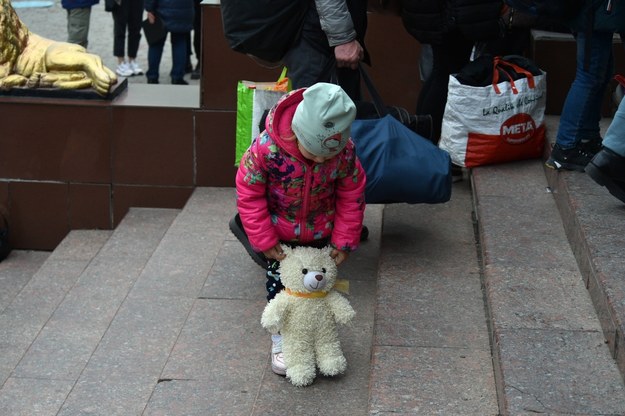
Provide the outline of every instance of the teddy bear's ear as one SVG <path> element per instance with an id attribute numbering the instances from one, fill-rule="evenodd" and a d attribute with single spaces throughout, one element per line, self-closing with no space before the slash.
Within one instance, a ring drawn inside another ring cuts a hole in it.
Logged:
<path id="1" fill-rule="evenodd" d="M 325 247 L 322 250 L 323 253 L 329 256 L 331 253 L 333 249 L 332 246 L 329 245 Z"/>
<path id="2" fill-rule="evenodd" d="M 281 245 L 283 252 L 286 255 L 290 255 L 292 252 L 293 251 L 291 247 L 285 245 Z"/>

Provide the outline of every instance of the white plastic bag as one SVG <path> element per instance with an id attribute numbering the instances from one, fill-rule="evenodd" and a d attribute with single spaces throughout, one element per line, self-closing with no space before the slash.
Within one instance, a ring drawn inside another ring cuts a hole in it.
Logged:
<path id="1" fill-rule="evenodd" d="M 478 87 L 461 84 L 454 75 L 450 76 L 447 102 L 443 118 L 439 147 L 449 152 L 453 163 L 461 166 L 470 167 L 510 161 L 542 157 L 545 137 L 544 115 L 546 100 L 546 73 L 542 71 L 542 75 L 533 75 L 528 71 L 499 57 L 494 57 L 493 85 Z M 499 82 L 500 73 L 507 79 Z M 525 76 L 514 81 L 519 73 Z M 511 76 L 511 71 L 516 72 L 516 76 Z"/>

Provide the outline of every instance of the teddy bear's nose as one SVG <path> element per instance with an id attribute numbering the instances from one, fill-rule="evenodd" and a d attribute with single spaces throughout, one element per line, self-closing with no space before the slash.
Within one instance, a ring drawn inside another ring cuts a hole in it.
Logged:
<path id="1" fill-rule="evenodd" d="M 324 275 L 319 274 L 318 273 L 315 277 L 317 281 L 322 281 L 324 277 L 322 276 Z"/>

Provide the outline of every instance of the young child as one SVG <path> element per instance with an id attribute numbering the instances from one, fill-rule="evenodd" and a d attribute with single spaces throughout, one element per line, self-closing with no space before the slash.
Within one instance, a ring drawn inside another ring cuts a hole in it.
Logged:
<path id="1" fill-rule="evenodd" d="M 279 261 L 285 258 L 281 245 L 325 247 L 329 244 L 333 247 L 331 254 L 338 266 L 359 244 L 364 213 L 365 173 L 356 155 L 354 145 L 350 138 L 350 128 L 356 114 L 355 104 L 339 86 L 327 83 L 317 83 L 310 87 L 296 90 L 285 95 L 270 112 L 266 120 L 266 129 L 256 138 L 243 156 L 236 176 L 237 206 L 239 213 L 230 223 L 230 227 L 259 264 L 266 264 L 268 301 L 283 289 L 277 272 Z M 286 371 L 282 355 L 280 334 L 274 334 L 272 338 L 272 370 L 277 374 L 285 375 Z"/>

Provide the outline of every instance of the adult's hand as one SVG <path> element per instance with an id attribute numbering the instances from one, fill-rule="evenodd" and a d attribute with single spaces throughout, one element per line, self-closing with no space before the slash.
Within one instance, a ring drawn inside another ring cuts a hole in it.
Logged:
<path id="1" fill-rule="evenodd" d="M 364 49 L 357 40 L 353 40 L 353 41 L 343 44 L 335 46 L 334 50 L 335 56 L 336 61 L 339 68 L 346 67 L 353 69 L 357 69 L 359 62 L 363 59 L 364 55 Z"/>

